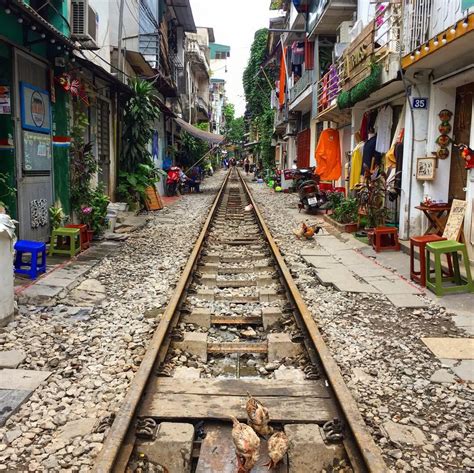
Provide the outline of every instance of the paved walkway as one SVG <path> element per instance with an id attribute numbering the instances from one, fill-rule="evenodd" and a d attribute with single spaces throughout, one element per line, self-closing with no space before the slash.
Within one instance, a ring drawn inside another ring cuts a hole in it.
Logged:
<path id="1" fill-rule="evenodd" d="M 427 307 L 435 302 L 445 307 L 448 312 L 452 313 L 455 325 L 470 335 L 474 335 L 474 294 L 459 294 L 437 297 L 430 291 L 419 286 L 410 280 L 409 268 L 410 263 L 408 255 L 402 252 L 386 252 L 376 253 L 373 249 L 350 234 L 339 234 L 332 226 L 322 223 L 326 230 L 323 235 L 317 235 L 318 249 L 301 250 L 301 255 L 306 262 L 315 268 L 318 280 L 324 285 L 330 284 L 340 291 L 355 293 L 379 294 L 387 298 L 393 305 L 401 310 L 408 308 L 420 308 Z M 432 381 L 446 383 L 454 382 L 457 378 L 470 383 L 474 383 L 474 338 L 427 337 L 421 339 L 444 366 L 433 374 Z"/>

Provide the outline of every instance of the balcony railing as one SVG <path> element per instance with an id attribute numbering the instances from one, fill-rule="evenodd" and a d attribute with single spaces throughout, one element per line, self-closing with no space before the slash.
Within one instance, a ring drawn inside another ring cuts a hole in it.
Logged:
<path id="1" fill-rule="evenodd" d="M 286 103 L 281 110 L 278 106 L 276 110 L 275 109 L 274 122 L 274 128 L 276 129 L 281 127 L 287 122 L 288 118 L 288 111 Z"/>
<path id="2" fill-rule="evenodd" d="M 190 38 L 186 38 L 185 47 L 185 52 L 193 58 L 196 62 L 200 62 L 208 71 L 210 69 L 210 65 L 205 53 L 202 49 L 198 41 Z"/>
<path id="3" fill-rule="evenodd" d="M 290 103 L 297 99 L 312 83 L 312 76 L 313 70 L 305 70 L 302 74 L 301 78 L 296 83 L 289 91 L 289 101 Z"/>
<path id="4" fill-rule="evenodd" d="M 392 2 L 386 5 L 382 4 L 378 4 L 376 7 L 376 15 L 374 20 L 374 39 L 375 51 L 376 51 L 382 48 L 388 52 L 398 53 L 400 52 L 402 9 L 401 0 L 392 0 Z"/>
<path id="5" fill-rule="evenodd" d="M 406 54 L 414 50 L 427 41 L 430 36 L 430 24 L 432 12 L 432 0 L 404 0 L 404 27 L 403 52 Z"/>
<path id="6" fill-rule="evenodd" d="M 328 72 L 322 76 L 321 80 L 317 83 L 317 101 L 318 115 L 324 112 L 328 109 L 336 105 L 338 95 L 341 91 L 342 79 L 341 81 L 343 66 L 343 61 L 340 60 L 336 63 L 331 65 Z"/>

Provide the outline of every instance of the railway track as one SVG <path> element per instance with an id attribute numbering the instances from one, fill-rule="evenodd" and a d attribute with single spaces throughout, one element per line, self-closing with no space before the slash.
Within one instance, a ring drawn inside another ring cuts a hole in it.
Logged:
<path id="1" fill-rule="evenodd" d="M 245 182 L 237 170 L 231 170 L 228 174 L 217 196 L 171 300 L 162 317 L 120 411 L 116 415 L 94 467 L 95 472 L 127 471 L 219 473 L 237 472 L 236 459 L 231 437 L 231 414 L 241 421 L 246 421 L 245 403 L 249 392 L 269 408 L 272 425 L 286 432 L 290 440 L 290 449 L 285 461 L 272 471 L 298 473 L 325 471 L 355 471 L 384 472 L 387 468 L 331 356 L 253 199 Z M 260 460 L 251 472 L 269 471 L 263 464 L 267 461 L 266 441 L 262 438 Z"/>

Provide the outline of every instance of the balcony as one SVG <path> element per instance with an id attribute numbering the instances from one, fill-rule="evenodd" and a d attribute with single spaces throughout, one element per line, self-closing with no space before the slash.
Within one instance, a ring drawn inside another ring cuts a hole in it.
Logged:
<path id="1" fill-rule="evenodd" d="M 202 48 L 197 40 L 187 37 L 185 43 L 185 52 L 191 62 L 199 66 L 208 74 L 209 68 L 210 70 L 210 65 L 206 55 Z"/>
<path id="2" fill-rule="evenodd" d="M 276 132 L 282 132 L 285 130 L 286 124 L 288 120 L 288 111 L 286 105 L 281 109 L 277 108 L 275 111 L 274 120 L 274 128 Z"/>
<path id="3" fill-rule="evenodd" d="M 314 35 L 329 34 L 335 34 L 338 26 L 344 21 L 353 20 L 353 15 L 357 8 L 357 0 L 312 0 L 310 4 L 307 16 L 307 31 L 311 40 L 316 36 Z"/>
<path id="4" fill-rule="evenodd" d="M 301 78 L 295 84 L 289 91 L 289 106 L 290 110 L 299 111 L 304 111 L 305 108 L 310 108 L 311 100 L 311 87 L 312 83 L 313 71 L 311 70 L 305 70 L 302 74 Z"/>
<path id="5" fill-rule="evenodd" d="M 198 118 L 201 119 L 208 119 L 209 117 L 209 104 L 201 96 L 197 96 L 195 100 L 195 103 L 198 114 Z"/>

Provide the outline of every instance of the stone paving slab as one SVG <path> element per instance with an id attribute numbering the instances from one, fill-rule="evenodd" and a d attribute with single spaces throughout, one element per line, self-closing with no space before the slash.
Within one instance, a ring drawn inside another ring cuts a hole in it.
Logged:
<path id="1" fill-rule="evenodd" d="M 470 382 L 474 382 L 474 359 L 465 359 L 467 360 L 462 360 L 459 364 L 452 368 L 451 368 L 458 377 L 466 381 Z"/>
<path id="2" fill-rule="evenodd" d="M 26 357 L 25 353 L 21 351 L 17 350 L 10 350 L 6 351 L 0 351 L 0 368 L 17 368 L 18 365 L 23 362 Z"/>
<path id="3" fill-rule="evenodd" d="M 400 308 L 418 308 L 427 307 L 428 303 L 416 295 L 412 294 L 387 294 L 386 296 L 395 307 Z"/>
<path id="4" fill-rule="evenodd" d="M 453 320 L 456 325 L 460 328 L 466 331 L 469 335 L 474 335 L 474 311 L 472 311 L 471 314 L 460 314 L 456 316 L 453 317 Z"/>
<path id="5" fill-rule="evenodd" d="M 342 264 L 333 266 L 329 269 L 317 269 L 316 273 L 318 278 L 322 284 L 331 284 L 337 281 L 342 281 L 345 277 L 350 278 L 352 277 L 345 267 Z"/>
<path id="6" fill-rule="evenodd" d="M 370 284 L 379 289 L 381 293 L 385 295 L 398 294 L 421 294 L 421 291 L 407 282 L 394 275 L 391 277 L 369 277 L 365 278 Z"/>
<path id="7" fill-rule="evenodd" d="M 35 284 L 25 289 L 21 294 L 22 296 L 30 298 L 48 298 L 46 299 L 52 298 L 58 295 L 64 288 L 57 286 L 50 286 L 45 284 L 39 285 L 40 284 Z"/>
<path id="8" fill-rule="evenodd" d="M 37 286 L 48 286 L 64 288 L 69 288 L 73 284 L 76 279 L 69 273 L 59 274 L 54 273 L 49 276 L 43 278 L 36 283 Z"/>
<path id="9" fill-rule="evenodd" d="M 335 255 L 339 261 L 343 264 L 347 266 L 354 265 L 360 265 L 364 266 L 371 262 L 364 256 L 357 252 L 351 249 L 347 250 L 338 251 Z"/>
<path id="10" fill-rule="evenodd" d="M 457 359 L 461 360 L 465 359 L 474 360 L 474 338 L 421 338 L 422 342 L 430 349 L 437 358 L 444 359 Z"/>
<path id="11" fill-rule="evenodd" d="M 331 253 L 336 253 L 342 250 L 347 250 L 348 248 L 347 244 L 334 237 L 329 236 L 325 236 L 323 237 L 318 239 L 318 244 L 319 242 L 320 246 L 324 248 Z"/>
<path id="12" fill-rule="evenodd" d="M 371 277 L 387 277 L 392 274 L 390 271 L 380 266 L 375 264 L 366 258 L 364 258 L 366 262 L 362 266 L 361 264 L 347 265 L 348 269 L 357 275 L 362 278 Z"/>
<path id="13" fill-rule="evenodd" d="M 305 249 L 301 250 L 300 255 L 303 256 L 331 256 L 327 251 L 321 248 L 316 249 L 308 248 L 310 249 Z"/>
<path id="14" fill-rule="evenodd" d="M 381 292 L 378 289 L 371 285 L 360 281 L 351 276 L 346 276 L 342 278 L 333 282 L 334 286 L 340 291 L 345 292 L 364 293 L 368 293 L 377 294 Z"/>
<path id="15" fill-rule="evenodd" d="M 337 261 L 331 256 L 327 255 L 328 256 L 303 256 L 303 258 L 307 263 L 312 265 L 317 268 L 326 269 L 331 269 L 335 266 L 341 267 L 341 264 Z"/>
<path id="16" fill-rule="evenodd" d="M 0 389 L 0 427 L 2 427 L 8 419 L 11 416 L 17 412 L 19 408 L 31 395 L 33 391 L 26 390 L 4 389 Z"/>
<path id="17" fill-rule="evenodd" d="M 0 371 L 0 389 L 7 390 L 20 390 L 33 391 L 45 380 L 53 373 L 49 371 L 41 371 L 17 369 L 4 369 Z"/>

